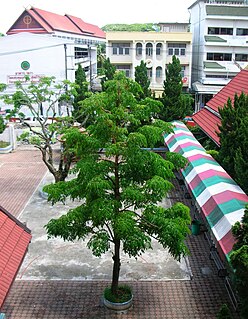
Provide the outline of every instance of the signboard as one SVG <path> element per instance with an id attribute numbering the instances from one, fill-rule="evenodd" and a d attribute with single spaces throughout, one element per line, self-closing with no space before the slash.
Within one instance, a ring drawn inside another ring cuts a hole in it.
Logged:
<path id="1" fill-rule="evenodd" d="M 33 72 L 15 72 L 15 74 L 13 75 L 7 75 L 7 84 L 13 84 L 18 81 L 23 82 L 21 83 L 35 82 L 39 82 L 40 78 L 45 76 L 41 74 L 33 74 Z M 27 81 L 26 77 L 28 76 L 30 80 L 28 81 Z"/>

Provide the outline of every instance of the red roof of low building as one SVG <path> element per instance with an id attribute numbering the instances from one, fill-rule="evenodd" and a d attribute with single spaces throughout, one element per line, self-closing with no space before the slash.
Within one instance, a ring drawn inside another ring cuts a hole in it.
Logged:
<path id="1" fill-rule="evenodd" d="M 104 38 L 106 37 L 105 32 L 101 30 L 98 26 L 84 22 L 82 19 L 68 15 L 63 16 L 58 14 L 36 8 L 32 7 L 30 9 L 26 9 L 7 32 L 8 35 L 22 32 L 43 33 L 52 33 L 55 31 L 59 31 L 63 32 L 76 34 L 81 35 L 86 35 L 94 37 Z"/>
<path id="2" fill-rule="evenodd" d="M 216 112 L 218 112 L 218 107 L 223 108 L 226 103 L 227 105 L 227 101 L 229 97 L 230 97 L 232 101 L 233 101 L 235 94 L 235 93 L 239 95 L 243 92 L 248 95 L 248 70 L 243 69 L 225 86 L 208 102 L 205 104 Z"/>
<path id="3" fill-rule="evenodd" d="M 217 132 L 219 132 L 218 125 L 221 125 L 221 118 L 219 114 L 219 108 L 223 108 L 227 102 L 229 97 L 233 102 L 235 94 L 239 95 L 243 92 L 248 95 L 248 69 L 243 69 L 224 87 L 210 100 L 206 104 L 208 108 L 204 108 L 192 116 L 193 119 L 200 128 L 218 145 L 220 145 L 220 141 Z"/>
<path id="4" fill-rule="evenodd" d="M 0 268 L 0 310 L 2 306 L 10 288 L 15 278 L 23 260 L 27 251 L 31 238 L 31 231 L 23 224 L 19 221 L 2 207 L 0 206 Z"/>
<path id="5" fill-rule="evenodd" d="M 195 122 L 207 136 L 208 136 L 218 145 L 220 144 L 218 135 L 219 131 L 218 125 L 221 125 L 221 118 L 214 114 L 210 111 L 205 108 L 193 115 L 193 119 Z"/>

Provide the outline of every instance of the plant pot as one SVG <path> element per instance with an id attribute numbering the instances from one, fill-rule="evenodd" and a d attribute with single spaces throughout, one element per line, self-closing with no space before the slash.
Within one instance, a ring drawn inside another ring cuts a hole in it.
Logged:
<path id="1" fill-rule="evenodd" d="M 0 147 L 0 154 L 4 154 L 9 153 L 11 152 L 13 148 L 12 149 L 12 145 L 9 145 L 5 147 Z"/>
<path id="2" fill-rule="evenodd" d="M 103 303 L 107 308 L 118 312 L 119 311 L 125 311 L 129 309 L 132 306 L 133 302 L 133 297 L 132 295 L 131 299 L 125 302 L 119 303 L 112 302 L 108 300 L 103 296 Z"/>

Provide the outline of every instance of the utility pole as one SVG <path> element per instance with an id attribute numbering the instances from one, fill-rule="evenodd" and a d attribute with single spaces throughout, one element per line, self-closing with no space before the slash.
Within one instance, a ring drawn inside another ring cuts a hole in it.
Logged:
<path id="1" fill-rule="evenodd" d="M 65 58 L 65 80 L 68 80 L 68 72 L 67 57 L 67 44 L 64 44 Z M 69 117 L 70 115 L 68 103 L 66 100 L 66 106 L 67 116 Z M 67 85 L 66 83 L 65 88 L 66 94 L 68 89 Z"/>
<path id="2" fill-rule="evenodd" d="M 92 71 L 91 56 L 91 48 L 89 44 L 88 45 L 88 49 L 90 62 L 90 66 L 89 70 L 90 76 L 90 91 L 92 91 Z"/>

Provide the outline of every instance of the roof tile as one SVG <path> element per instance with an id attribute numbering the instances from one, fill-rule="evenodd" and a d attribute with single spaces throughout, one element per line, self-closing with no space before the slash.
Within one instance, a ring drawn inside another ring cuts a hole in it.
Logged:
<path id="1" fill-rule="evenodd" d="M 31 239 L 30 231 L 25 225 L 21 223 L 14 217 L 8 212 L 0 206 L 0 231 L 1 235 L 0 240 L 0 288 L 0 309 L 12 284 L 14 280 L 25 255 L 29 244 Z"/>

